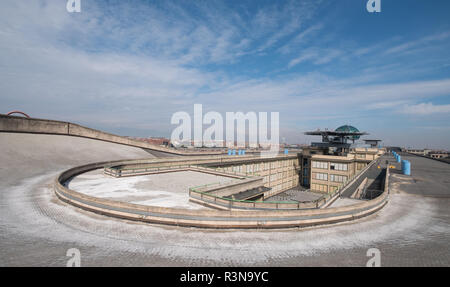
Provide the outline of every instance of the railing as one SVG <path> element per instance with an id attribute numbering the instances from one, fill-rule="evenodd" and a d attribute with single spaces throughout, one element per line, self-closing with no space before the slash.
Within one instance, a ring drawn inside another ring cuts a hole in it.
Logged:
<path id="1" fill-rule="evenodd" d="M 325 205 L 328 201 L 329 200 L 335 197 L 340 196 L 341 196 L 341 194 L 345 189 L 349 187 L 353 180 L 354 180 L 364 173 L 365 172 L 373 165 L 378 162 L 379 162 L 379 159 L 376 159 L 371 162 L 363 169 L 353 175 L 346 181 L 340 186 L 338 188 L 335 192 L 330 193 L 325 196 L 326 200 L 319 206 L 321 207 Z"/>
<path id="2" fill-rule="evenodd" d="M 157 172 L 166 172 L 186 169 L 190 167 L 190 165 L 176 165 L 174 166 L 162 166 L 158 167 L 136 168 L 131 168 L 109 167 L 104 167 L 104 173 L 115 177 L 130 176 L 138 175 L 149 174 Z"/>
<path id="3" fill-rule="evenodd" d="M 123 168 L 119 166 L 104 166 L 104 173 L 108 175 L 116 177 L 129 176 L 142 175 L 155 173 L 175 171 L 190 170 L 211 173 L 240 178 L 248 178 L 253 177 L 248 174 L 249 173 L 229 172 L 223 171 L 218 168 L 214 168 L 204 167 L 197 165 L 185 164 L 180 165 L 167 165 L 152 167 L 143 167 L 127 168 Z"/>
<path id="4" fill-rule="evenodd" d="M 202 209 L 187 209 L 142 205 L 95 197 L 80 193 L 67 188 L 64 183 L 71 178 L 77 175 L 106 166 L 119 165 L 123 163 L 127 164 L 135 161 L 100 162 L 72 168 L 61 173 L 55 179 L 54 186 L 56 195 L 62 200 L 75 206 L 104 215 L 159 224 L 168 224 L 178 226 L 217 228 L 270 228 L 305 227 L 342 222 L 353 220 L 375 213 L 387 204 L 389 196 L 389 168 L 386 173 L 385 187 L 383 193 L 377 198 L 348 206 L 309 210 L 289 210 L 285 211 L 271 210 L 256 210 L 252 211 L 242 210 L 225 211 Z"/>
<path id="5" fill-rule="evenodd" d="M 311 209 L 315 208 L 315 204 L 311 201 L 307 202 L 293 201 L 263 201 L 241 200 L 236 199 L 217 196 L 209 193 L 200 191 L 195 188 L 189 188 L 189 196 L 194 199 L 201 200 L 202 202 L 211 204 L 216 206 L 223 207 L 227 209 L 250 209 L 252 210 L 257 209 L 280 210 L 292 210 L 307 209 Z"/>
<path id="6" fill-rule="evenodd" d="M 325 206 L 331 200 L 337 198 L 350 184 L 354 179 L 358 177 L 370 168 L 374 164 L 379 160 L 374 160 L 363 169 L 351 176 L 347 181 L 342 184 L 333 192 L 325 194 L 321 197 L 312 201 L 263 201 L 241 200 L 215 195 L 209 191 L 220 189 L 221 187 L 225 188 L 235 183 L 239 184 L 239 180 L 234 180 L 227 182 L 217 182 L 189 188 L 189 195 L 191 199 L 203 201 L 203 203 L 226 209 L 268 209 L 282 210 L 305 209 L 317 209 Z M 189 170 L 208 172 L 215 174 L 221 174 L 227 176 L 235 177 L 239 179 L 249 179 L 256 176 L 255 174 L 251 175 L 248 173 L 242 173 L 226 171 L 220 168 L 203 167 L 198 165 L 188 165 L 169 165 L 154 167 L 141 167 L 129 168 L 118 166 L 110 166 L 104 168 L 105 174 L 111 175 L 116 177 L 149 174 L 153 173 Z"/>

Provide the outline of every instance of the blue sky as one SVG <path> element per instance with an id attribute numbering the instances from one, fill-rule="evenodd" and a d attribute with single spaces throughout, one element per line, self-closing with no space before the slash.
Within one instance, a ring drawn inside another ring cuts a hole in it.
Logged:
<path id="1" fill-rule="evenodd" d="M 384 141 L 386 145 L 400 145 L 409 147 L 450 148 L 450 1 L 398 0 L 381 0 L 382 13 L 367 13 L 366 0 L 288 1 L 105 1 L 81 0 L 82 13 L 67 13 L 65 0 L 42 1 L 3 0 L 0 15 L 0 113 L 21 110 L 37 117 L 71 121 L 123 135 L 146 136 L 168 136 L 175 127 L 169 123 L 172 114 L 178 111 L 193 113 L 193 103 L 203 104 L 204 111 L 233 112 L 280 112 L 280 135 L 289 142 L 308 143 L 312 139 L 303 135 L 304 131 L 319 128 L 333 129 L 343 124 L 351 124 Z"/>

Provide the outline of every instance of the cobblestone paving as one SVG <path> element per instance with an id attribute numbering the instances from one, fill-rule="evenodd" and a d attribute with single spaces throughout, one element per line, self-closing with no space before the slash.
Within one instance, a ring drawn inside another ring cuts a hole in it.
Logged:
<path id="1" fill-rule="evenodd" d="M 416 184 L 427 180 L 430 171 L 417 169 L 411 178 L 393 173 L 391 183 L 392 192 L 388 205 L 379 212 L 356 222 L 318 228 L 279 230 L 234 230 L 220 231 L 160 226 L 110 218 L 85 211 L 63 203 L 55 197 L 51 184 L 55 176 L 62 170 L 74 165 L 100 160 L 108 159 L 108 154 L 99 155 L 93 152 L 80 151 L 80 143 L 63 148 L 57 146 L 52 147 L 54 158 L 39 157 L 45 146 L 31 141 L 28 146 L 23 143 L 20 148 L 33 148 L 35 153 L 32 158 L 18 152 L 11 156 L 0 155 L 0 161 L 14 169 L 2 168 L 0 172 L 0 266 L 65 266 L 68 259 L 65 252 L 70 248 L 78 248 L 81 253 L 81 266 L 365 266 L 368 259 L 366 253 L 368 248 L 378 248 L 381 252 L 381 265 L 386 266 L 450 266 L 450 212 L 449 191 L 444 182 L 447 178 L 434 177 L 429 186 L 416 190 Z M 439 166 L 437 173 L 447 174 L 449 166 Z M 0 135 L 0 148 L 5 148 L 3 144 L 5 135 Z M 420 164 L 411 157 L 412 169 Z M 67 153 L 78 157 L 62 156 Z M 122 148 L 118 145 L 110 150 Z M 89 148 L 103 148 L 95 145 Z"/>

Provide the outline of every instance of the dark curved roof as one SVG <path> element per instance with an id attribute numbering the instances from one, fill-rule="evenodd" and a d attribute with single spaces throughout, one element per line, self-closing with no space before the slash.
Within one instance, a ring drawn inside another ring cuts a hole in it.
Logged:
<path id="1" fill-rule="evenodd" d="M 344 125 L 339 127 L 334 131 L 338 132 L 351 133 L 360 133 L 360 131 L 356 128 L 350 125 Z M 360 135 L 354 135 L 350 137 L 351 139 L 356 140 L 360 138 Z"/>

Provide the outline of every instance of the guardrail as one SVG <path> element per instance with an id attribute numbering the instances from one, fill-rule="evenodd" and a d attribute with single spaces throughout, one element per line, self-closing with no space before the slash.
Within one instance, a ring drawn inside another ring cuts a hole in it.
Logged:
<path id="1" fill-rule="evenodd" d="M 119 165 L 125 161 L 118 162 L 103 162 L 90 164 L 72 168 L 63 172 L 55 179 L 54 186 L 56 195 L 62 200 L 75 206 L 94 212 L 115 217 L 152 223 L 209 228 L 279 228 L 311 226 L 329 224 L 357 219 L 374 213 L 382 208 L 387 203 L 389 191 L 388 178 L 386 179 L 384 192 L 378 198 L 353 205 L 334 208 L 306 210 L 255 210 L 249 211 L 233 210 L 229 211 L 215 210 L 198 210 L 148 206 L 94 197 L 67 188 L 64 183 L 71 178 L 79 174 L 92 170 L 102 168 L 106 165 Z M 385 177 L 389 176 L 388 170 Z"/>
<path id="2" fill-rule="evenodd" d="M 243 188 L 251 189 L 255 186 L 246 187 L 245 182 L 234 181 L 226 183 L 217 183 L 194 187 L 189 188 L 189 196 L 191 201 L 197 203 L 210 207 L 225 210 L 231 210 L 235 209 L 242 210 L 304 210 L 322 208 L 329 206 L 352 182 L 379 160 L 374 160 L 360 171 L 351 177 L 334 192 L 325 194 L 321 197 L 312 201 L 263 201 L 239 200 L 218 195 L 213 193 L 219 193 L 223 190 L 228 189 L 234 185 L 239 185 Z M 165 172 L 171 172 L 188 170 L 212 173 L 218 175 L 241 178 L 254 178 L 258 176 L 245 173 L 218 171 L 218 168 L 204 167 L 191 164 L 169 166 L 166 162 L 164 166 L 151 166 L 141 164 L 136 167 L 127 168 L 120 165 L 116 166 L 109 166 L 104 168 L 105 174 L 117 177 L 150 174 Z M 235 193 L 245 190 L 239 189 L 235 189 Z M 154 162 L 151 164 L 159 164 Z"/>
<path id="3" fill-rule="evenodd" d="M 357 173 L 356 173 L 352 176 L 334 192 L 327 198 L 320 207 L 320 208 L 324 208 L 330 206 L 337 198 L 341 196 L 341 195 L 351 184 L 368 170 L 374 164 L 379 162 L 379 159 L 375 159 L 370 162 L 366 167 Z"/>

